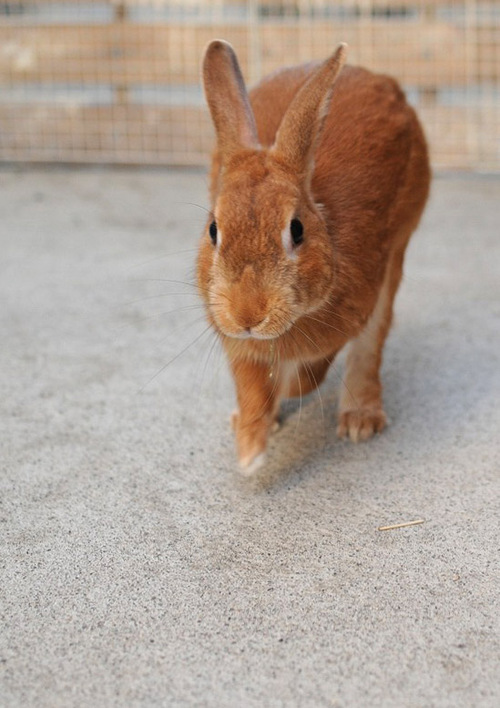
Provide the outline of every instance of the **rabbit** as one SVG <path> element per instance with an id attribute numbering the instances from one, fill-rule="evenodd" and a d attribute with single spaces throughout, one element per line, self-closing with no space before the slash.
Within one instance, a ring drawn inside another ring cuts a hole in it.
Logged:
<path id="1" fill-rule="evenodd" d="M 235 383 L 238 407 L 232 419 L 241 471 L 250 475 L 265 463 L 269 434 L 278 426 L 280 400 L 302 396 L 319 387 L 338 352 L 349 342 L 343 386 L 339 398 L 337 436 L 359 442 L 383 430 L 387 421 L 383 407 L 380 374 L 383 346 L 391 324 L 393 303 L 402 275 L 405 248 L 420 219 L 429 192 L 430 172 L 427 144 L 418 119 L 395 80 L 359 67 L 345 66 L 346 45 L 342 44 L 324 61 L 278 70 L 247 93 L 233 46 L 222 40 L 212 40 L 205 52 L 202 71 L 205 94 L 217 137 L 210 176 L 211 211 L 198 250 L 196 277 L 209 322 L 221 338 Z"/>

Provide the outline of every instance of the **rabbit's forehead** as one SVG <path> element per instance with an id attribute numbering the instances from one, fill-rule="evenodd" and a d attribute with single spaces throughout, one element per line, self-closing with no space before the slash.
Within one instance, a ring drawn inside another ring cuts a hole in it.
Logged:
<path id="1" fill-rule="evenodd" d="M 249 229 L 265 225 L 280 231 L 293 215 L 297 208 L 300 196 L 297 189 L 289 183 L 283 181 L 265 179 L 261 181 L 245 181 L 234 183 L 222 192 L 215 206 L 215 215 L 220 226 L 226 230 L 235 228 L 239 230 L 243 227 Z"/>

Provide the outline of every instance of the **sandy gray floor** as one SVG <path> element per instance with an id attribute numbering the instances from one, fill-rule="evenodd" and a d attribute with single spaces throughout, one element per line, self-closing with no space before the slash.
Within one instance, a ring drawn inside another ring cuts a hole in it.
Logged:
<path id="1" fill-rule="evenodd" d="M 228 418 L 233 405 L 233 390 L 222 359 L 203 323 L 191 286 L 195 244 L 204 220 L 205 180 L 203 173 L 154 171 L 40 171 L 0 173 L 1 488 L 0 703 L 2 707 L 188 706 L 233 707 L 498 707 L 500 703 L 500 508 L 500 179 L 444 178 L 435 181 L 429 210 L 408 254 L 407 271 L 385 360 L 386 407 L 393 425 L 376 440 L 357 446 L 334 439 L 335 397 L 342 369 L 333 370 L 321 394 L 289 408 L 285 426 L 273 440 L 270 468 L 253 481 L 238 476 Z M 420 526 L 381 533 L 378 525 L 425 518 Z"/>

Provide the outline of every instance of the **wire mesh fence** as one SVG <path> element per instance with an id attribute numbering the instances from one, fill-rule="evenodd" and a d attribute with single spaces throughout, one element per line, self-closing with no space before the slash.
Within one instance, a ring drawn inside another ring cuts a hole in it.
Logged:
<path id="1" fill-rule="evenodd" d="M 0 161 L 205 165 L 213 136 L 200 84 L 199 69 L 204 46 L 214 37 L 225 38 L 235 46 L 247 81 L 251 84 L 279 66 L 326 57 L 341 40 L 350 44 L 349 62 L 397 76 L 424 122 L 435 167 L 499 171 L 500 163 L 500 2 L 480 0 L 339 0 L 53 0 L 0 0 Z"/>

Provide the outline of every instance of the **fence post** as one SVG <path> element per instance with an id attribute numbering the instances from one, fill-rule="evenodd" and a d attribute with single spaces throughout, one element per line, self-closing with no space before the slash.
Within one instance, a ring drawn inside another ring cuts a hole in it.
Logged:
<path id="1" fill-rule="evenodd" d="M 127 48 L 124 46 L 123 35 L 121 31 L 121 26 L 127 22 L 129 13 L 126 0 L 119 0 L 114 2 L 114 22 L 118 25 L 117 30 L 117 36 L 119 39 L 119 44 L 118 48 L 113 50 L 118 52 L 118 56 L 121 60 Z M 114 88 L 115 102 L 120 105 L 127 104 L 129 100 L 129 89 L 127 85 L 122 83 L 117 83 Z"/>

